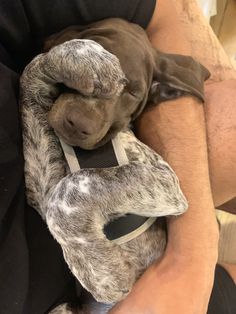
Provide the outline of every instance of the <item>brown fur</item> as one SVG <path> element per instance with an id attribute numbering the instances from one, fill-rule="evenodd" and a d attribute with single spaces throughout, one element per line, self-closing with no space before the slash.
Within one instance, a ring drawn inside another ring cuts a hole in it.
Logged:
<path id="1" fill-rule="evenodd" d="M 202 99 L 203 101 L 203 81 L 209 74 L 206 69 L 190 57 L 166 54 L 160 52 L 153 48 L 144 30 L 137 25 L 118 19 L 113 18 L 98 22 L 85 27 L 76 26 L 70 27 L 60 33 L 53 35 L 45 41 L 44 51 L 48 51 L 53 47 L 72 39 L 89 39 L 95 41 L 108 51 L 118 57 L 123 71 L 127 80 L 126 85 L 121 95 L 115 95 L 112 97 L 88 97 L 80 93 L 67 90 L 67 95 L 58 98 L 49 114 L 49 123 L 54 129 L 59 134 L 71 145 L 77 145 L 86 149 L 92 149 L 105 143 L 116 134 L 123 129 L 141 113 L 148 101 L 157 103 L 163 100 L 179 97 L 186 93 L 190 93 Z"/>

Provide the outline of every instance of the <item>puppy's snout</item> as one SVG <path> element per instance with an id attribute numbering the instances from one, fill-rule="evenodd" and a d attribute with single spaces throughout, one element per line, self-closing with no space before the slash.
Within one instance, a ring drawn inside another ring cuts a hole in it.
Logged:
<path id="1" fill-rule="evenodd" d="M 66 114 L 68 115 L 64 118 L 64 126 L 67 132 L 72 135 L 75 135 L 82 138 L 95 134 L 97 129 L 95 121 L 94 121 L 74 112 L 72 113 Z"/>

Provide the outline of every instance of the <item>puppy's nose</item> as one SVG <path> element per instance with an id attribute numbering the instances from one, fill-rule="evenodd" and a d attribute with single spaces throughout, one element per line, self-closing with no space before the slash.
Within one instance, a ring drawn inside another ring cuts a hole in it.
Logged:
<path id="1" fill-rule="evenodd" d="M 66 130 L 69 134 L 84 138 L 84 137 L 92 135 L 96 132 L 96 123 L 92 120 L 80 114 L 74 113 L 67 115 L 64 120 L 64 126 Z"/>

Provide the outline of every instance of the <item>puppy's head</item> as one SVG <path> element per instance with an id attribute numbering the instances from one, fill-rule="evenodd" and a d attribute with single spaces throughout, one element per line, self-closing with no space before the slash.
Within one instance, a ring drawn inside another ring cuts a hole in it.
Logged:
<path id="1" fill-rule="evenodd" d="M 161 101 L 180 97 L 186 93 L 191 93 L 199 98 L 203 99 L 202 86 L 202 77 L 207 77 L 209 73 L 206 69 L 199 64 L 193 61 L 192 57 L 186 57 L 161 53 L 152 47 L 148 38 L 144 30 L 136 24 L 129 23 L 123 20 L 111 18 L 83 27 L 77 26 L 71 27 L 59 33 L 48 38 L 44 46 L 44 51 L 47 51 L 56 46 L 72 39 L 89 39 L 98 43 L 104 48 L 118 58 L 122 69 L 127 79 L 127 83 L 121 94 L 107 98 L 92 98 L 74 91 L 68 91 L 64 92 L 58 97 L 49 113 L 48 119 L 50 124 L 58 135 L 62 137 L 67 143 L 76 146 L 86 149 L 92 149 L 102 145 L 113 137 L 124 128 L 142 112 L 148 101 L 157 103 Z"/>
<path id="2" fill-rule="evenodd" d="M 134 96 L 131 96 L 128 92 L 124 91 L 122 97 L 116 96 L 109 98 L 96 98 L 84 96 L 72 90 L 69 90 L 61 94 L 56 100 L 52 108 L 48 114 L 48 119 L 49 123 L 53 128 L 58 136 L 59 136 L 67 143 L 73 146 L 78 146 L 84 149 L 93 149 L 103 145 L 116 135 L 118 132 L 127 127 L 130 122 L 139 102 L 138 99 L 134 101 Z"/>
<path id="3" fill-rule="evenodd" d="M 141 112 L 148 98 L 148 92 L 152 80 L 151 51 L 151 47 L 145 33 L 139 26 L 117 19 L 110 19 L 89 25 L 84 31 L 79 27 L 73 27 L 51 37 L 45 42 L 44 51 L 47 51 L 56 46 L 72 39 L 90 39 L 95 41 L 108 51 L 118 57 L 121 67 L 127 80 L 122 92 L 118 95 L 112 95 L 109 97 L 92 97 L 67 88 L 63 88 L 48 115 L 48 121 L 58 135 L 66 142 L 71 145 L 78 146 L 85 149 L 92 149 L 102 145 L 108 141 L 120 131 L 128 126 L 131 121 Z"/>

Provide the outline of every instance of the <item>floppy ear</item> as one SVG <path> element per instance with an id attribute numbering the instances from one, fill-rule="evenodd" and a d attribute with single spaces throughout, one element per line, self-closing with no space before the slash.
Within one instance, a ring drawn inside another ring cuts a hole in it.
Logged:
<path id="1" fill-rule="evenodd" d="M 149 94 L 149 101 L 156 103 L 167 100 L 175 99 L 188 94 L 194 95 L 202 101 L 204 101 L 204 81 L 209 78 L 210 72 L 202 65 L 191 57 L 182 55 L 172 54 L 167 54 L 159 51 L 153 48 L 154 63 L 154 67 L 153 82 Z"/>

